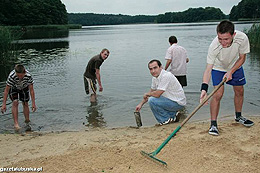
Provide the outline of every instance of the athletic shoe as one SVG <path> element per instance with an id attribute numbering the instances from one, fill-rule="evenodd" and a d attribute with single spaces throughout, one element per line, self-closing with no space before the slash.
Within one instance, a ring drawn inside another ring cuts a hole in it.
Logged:
<path id="1" fill-rule="evenodd" d="M 180 118 L 180 112 L 178 110 L 173 120 L 173 122 L 179 122 Z"/>
<path id="2" fill-rule="evenodd" d="M 242 124 L 247 127 L 253 126 L 254 124 L 254 122 L 242 116 L 238 117 L 240 118 L 235 118 L 235 121 Z"/>
<path id="3" fill-rule="evenodd" d="M 170 118 L 166 121 L 158 124 L 161 125 L 165 125 L 170 123 L 174 121 L 173 118 Z"/>
<path id="4" fill-rule="evenodd" d="M 212 125 L 209 130 L 209 134 L 211 135 L 218 136 L 219 134 L 218 128 L 216 126 Z"/>

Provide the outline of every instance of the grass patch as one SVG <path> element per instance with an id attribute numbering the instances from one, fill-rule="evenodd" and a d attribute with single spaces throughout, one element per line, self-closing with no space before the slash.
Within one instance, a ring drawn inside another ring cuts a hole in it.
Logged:
<path id="1" fill-rule="evenodd" d="M 260 48 L 260 24 L 258 23 L 254 23 L 249 30 L 245 31 L 245 32 L 247 35 L 249 39 L 250 43 L 251 46 L 254 47 Z"/>
<path id="2" fill-rule="evenodd" d="M 12 43 L 16 38 L 17 40 L 17 36 L 12 34 L 12 33 L 8 28 L 4 27 L 0 27 L 0 65 L 4 65 L 11 61 L 11 60 L 15 60 L 16 54 L 17 54 L 16 51 L 15 47 Z"/>

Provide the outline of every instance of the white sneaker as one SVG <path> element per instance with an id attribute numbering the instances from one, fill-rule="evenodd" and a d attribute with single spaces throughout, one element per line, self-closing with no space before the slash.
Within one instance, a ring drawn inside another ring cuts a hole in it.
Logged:
<path id="1" fill-rule="evenodd" d="M 166 121 L 158 124 L 161 125 L 165 125 L 170 123 L 174 121 L 173 118 L 170 118 Z"/>
<path id="2" fill-rule="evenodd" d="M 216 126 L 212 125 L 210 128 L 208 133 L 211 135 L 218 136 L 219 134 L 218 128 Z"/>
<path id="3" fill-rule="evenodd" d="M 173 122 L 179 122 L 180 118 L 180 112 L 178 110 L 173 120 Z"/>
<path id="4" fill-rule="evenodd" d="M 235 118 L 235 121 L 242 124 L 247 127 L 253 126 L 254 124 L 254 122 L 242 116 L 238 117 L 240 118 Z"/>

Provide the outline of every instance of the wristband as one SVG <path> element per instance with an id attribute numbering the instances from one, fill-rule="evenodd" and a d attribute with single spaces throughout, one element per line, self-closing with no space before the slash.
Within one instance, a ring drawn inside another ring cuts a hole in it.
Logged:
<path id="1" fill-rule="evenodd" d="M 202 83 L 201 87 L 201 91 L 204 90 L 207 92 L 208 90 L 208 84 L 204 83 Z"/>

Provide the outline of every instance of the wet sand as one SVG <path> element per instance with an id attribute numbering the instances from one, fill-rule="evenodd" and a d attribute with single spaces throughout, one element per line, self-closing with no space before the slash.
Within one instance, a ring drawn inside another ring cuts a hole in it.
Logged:
<path id="1" fill-rule="evenodd" d="M 224 173 L 249 172 L 255 173 L 260 171 L 260 115 L 249 116 L 256 124 L 249 128 L 237 123 L 230 117 L 219 119 L 219 123 L 220 136 L 212 136 L 208 134 L 209 122 L 205 121 L 187 123 L 180 130 L 161 151 L 156 157 L 168 163 L 167 167 L 162 166 L 141 155 L 140 151 L 152 152 L 167 138 L 180 123 L 175 123 L 163 126 L 143 127 L 139 128 L 131 127 L 108 129 L 101 129 L 97 128 L 89 131 L 69 132 L 41 133 L 34 132 L 23 134 L 0 134 L 0 169 L 6 167 L 43 168 L 43 172 L 85 172 L 89 173 L 104 172 L 118 173 L 127 172 L 138 173 L 177 172 Z"/>

